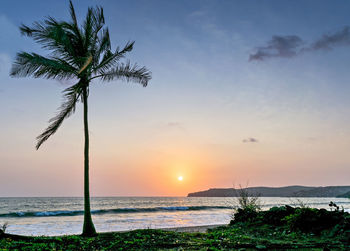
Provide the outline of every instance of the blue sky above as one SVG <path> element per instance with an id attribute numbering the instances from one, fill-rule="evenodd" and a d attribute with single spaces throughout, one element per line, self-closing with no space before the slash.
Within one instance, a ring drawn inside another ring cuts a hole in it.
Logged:
<path id="1" fill-rule="evenodd" d="M 90 98 L 90 126 L 92 142 L 93 195 L 184 195 L 189 192 L 210 187 L 229 187 L 234 183 L 272 186 L 298 184 L 309 185 L 329 185 L 348 184 L 350 159 L 347 154 L 350 147 L 350 92 L 348 63 L 350 59 L 350 48 L 348 44 L 336 46 L 331 50 L 312 51 L 289 58 L 274 57 L 261 61 L 249 61 L 249 56 L 268 43 L 273 36 L 298 36 L 307 44 L 339 31 L 350 24 L 350 1 L 193 1 L 73 1 L 78 15 L 82 21 L 88 6 L 100 5 L 104 7 L 106 24 L 109 28 L 113 47 L 122 46 L 129 40 L 136 40 L 135 47 L 128 57 L 133 62 L 144 65 L 152 71 L 153 79 L 147 88 L 122 82 L 108 83 L 93 83 Z M 0 196 L 41 195 L 80 195 L 82 188 L 82 116 L 80 108 L 38 152 L 34 150 L 36 136 L 47 126 L 47 122 L 54 114 L 61 101 L 61 91 L 71 83 L 34 79 L 12 79 L 8 75 L 15 53 L 22 50 L 47 54 L 30 39 L 20 36 L 18 26 L 23 23 L 28 25 L 47 16 L 63 19 L 69 19 L 68 1 L 38 1 L 22 1 L 19 8 L 17 1 L 3 1 L 0 11 L 0 111 L 1 115 L 0 136 L 0 157 L 2 174 L 0 178 Z M 173 168 L 189 174 L 205 170 L 208 175 L 195 179 L 192 174 L 192 186 L 167 189 L 165 183 L 154 184 L 156 174 Z M 112 176 L 119 181 L 112 185 L 105 185 Z M 61 180 L 67 180 L 67 189 L 60 190 Z M 202 155 L 210 156 L 206 163 L 201 162 Z M 258 142 L 243 142 L 253 137 Z M 172 162 L 181 167 L 168 167 Z M 150 178 L 136 177 L 139 173 Z M 140 162 L 135 161 L 136 155 Z"/>

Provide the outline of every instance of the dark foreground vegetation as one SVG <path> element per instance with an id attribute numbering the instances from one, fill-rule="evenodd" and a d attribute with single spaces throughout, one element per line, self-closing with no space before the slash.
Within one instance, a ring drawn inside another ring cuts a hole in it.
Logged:
<path id="1" fill-rule="evenodd" d="M 26 237 L 0 233 L 0 250 L 170 250 L 271 250 L 287 250 L 291 249 L 306 250 L 350 250 L 350 214 L 335 208 L 332 212 L 324 209 L 318 209 L 283 206 L 271 208 L 267 211 L 259 211 L 252 208 L 238 209 L 234 215 L 234 219 L 229 225 L 210 230 L 206 233 L 184 233 L 149 229 L 124 232 L 101 233 L 94 237 L 82 237 L 77 235 L 57 237 Z"/>

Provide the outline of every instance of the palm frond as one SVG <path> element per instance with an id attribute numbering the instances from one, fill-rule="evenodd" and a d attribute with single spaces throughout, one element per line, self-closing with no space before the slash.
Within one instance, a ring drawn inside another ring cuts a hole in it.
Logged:
<path id="1" fill-rule="evenodd" d="M 107 27 L 106 29 L 102 30 L 101 35 L 100 39 L 99 37 L 99 42 L 98 44 L 99 46 L 97 54 L 101 55 L 100 54 L 106 51 L 110 51 L 111 49 L 111 45 L 109 31 Z"/>
<path id="2" fill-rule="evenodd" d="M 65 61 L 58 58 L 47 58 L 37 54 L 33 53 L 20 52 L 18 53 L 15 61 L 12 67 L 10 74 L 12 76 L 19 76 L 23 77 L 28 76 L 33 76 L 36 78 L 43 77 L 49 79 L 67 79 L 75 76 L 76 72 L 75 68 Z"/>
<path id="3" fill-rule="evenodd" d="M 69 3 L 70 14 L 73 22 L 76 27 L 78 27 L 78 24 L 75 11 L 72 1 L 70 0 Z"/>
<path id="4" fill-rule="evenodd" d="M 104 72 L 100 75 L 95 77 L 99 77 L 104 81 L 111 81 L 117 79 L 124 80 L 128 82 L 130 82 L 130 81 L 142 84 L 145 88 L 147 86 L 148 82 L 151 78 L 151 72 L 144 67 L 139 68 L 136 64 L 132 65 L 128 62 L 125 64 L 122 63 L 110 71 Z"/>
<path id="5" fill-rule="evenodd" d="M 104 13 L 103 12 L 103 8 L 99 6 L 98 6 L 94 9 L 93 10 L 93 17 L 92 15 L 93 20 L 93 24 L 95 33 L 99 32 L 105 23 Z"/>
<path id="6" fill-rule="evenodd" d="M 77 101 L 81 99 L 83 89 L 89 90 L 89 84 L 92 79 L 101 77 L 102 81 L 122 80 L 139 83 L 146 87 L 151 78 L 151 72 L 144 67 L 140 67 L 136 65 L 131 65 L 130 62 L 124 63 L 119 63 L 119 60 L 125 57 L 126 53 L 132 51 L 135 42 L 128 42 L 121 50 L 118 46 L 114 53 L 111 49 L 111 43 L 108 28 L 104 28 L 105 21 L 103 7 L 89 8 L 86 17 L 82 26 L 78 26 L 77 17 L 71 0 L 69 2 L 71 19 L 67 22 L 57 20 L 51 17 L 46 18 L 40 22 L 34 22 L 31 26 L 21 25 L 20 30 L 22 34 L 30 37 L 45 49 L 49 50 L 49 55 L 45 57 L 34 53 L 30 53 L 22 52 L 18 53 L 11 70 L 11 76 L 29 76 L 60 80 L 69 78 L 80 79 L 77 84 L 64 90 L 64 100 L 62 104 L 59 108 L 56 116 L 49 120 L 49 126 L 37 138 L 37 149 L 52 135 L 56 132 L 65 119 L 74 113 Z"/>
<path id="7" fill-rule="evenodd" d="M 38 136 L 37 139 L 36 149 L 39 149 L 42 144 L 52 135 L 55 133 L 60 126 L 64 120 L 74 113 L 75 109 L 76 103 L 79 99 L 81 92 L 80 83 L 68 88 L 63 91 L 64 95 L 64 101 L 58 110 L 58 114 L 54 117 L 49 120 L 50 125 L 45 129 L 43 133 Z"/>
<path id="8" fill-rule="evenodd" d="M 48 18 L 41 22 L 34 22 L 31 28 L 30 26 L 23 25 L 19 28 L 22 34 L 33 38 L 37 42 L 42 45 L 43 48 L 51 51 L 51 54 L 79 67 L 81 62 L 79 61 L 79 57 L 84 56 L 81 39 L 77 33 L 75 28 L 71 24 L 64 22 L 59 22 L 52 17 L 48 17 Z"/>
<path id="9" fill-rule="evenodd" d="M 101 61 L 97 67 L 96 66 L 94 70 L 95 74 L 97 72 L 101 74 L 110 68 L 114 66 L 117 61 L 124 57 L 126 53 L 131 51 L 135 42 L 133 40 L 132 42 L 128 42 L 120 52 L 118 46 L 114 54 L 110 50 L 106 50 L 106 51 Z M 109 36 L 108 34 L 108 38 L 109 40 Z"/>
<path id="10" fill-rule="evenodd" d="M 94 67 L 98 64 L 101 52 L 99 50 L 100 38 L 100 34 L 101 32 L 103 36 L 104 30 L 102 30 L 102 29 L 105 23 L 105 21 L 102 7 L 96 6 L 96 8 L 90 8 L 84 24 L 85 29 L 85 33 L 86 43 L 85 42 L 86 51 L 93 57 L 92 62 L 92 66 Z"/>
<path id="11" fill-rule="evenodd" d="M 98 65 L 100 60 L 101 53 L 102 54 L 111 49 L 111 45 L 110 40 L 108 28 L 104 29 L 103 29 L 99 32 L 94 35 L 96 35 L 94 43 L 94 47 L 91 51 L 91 55 L 93 55 L 93 59 L 92 66 L 94 70 Z"/>
<path id="12" fill-rule="evenodd" d="M 73 4 L 71 0 L 70 1 L 70 13 L 72 21 L 72 23 L 64 23 L 63 26 L 65 26 L 75 34 L 79 41 L 79 45 L 80 44 L 84 43 L 82 41 L 81 31 L 80 31 L 76 16 L 75 10 Z"/>
<path id="13" fill-rule="evenodd" d="M 92 41 L 93 35 L 93 10 L 92 8 L 88 8 L 88 10 L 83 26 L 84 34 L 83 32 L 84 40 L 84 48 L 86 52 L 90 47 Z"/>

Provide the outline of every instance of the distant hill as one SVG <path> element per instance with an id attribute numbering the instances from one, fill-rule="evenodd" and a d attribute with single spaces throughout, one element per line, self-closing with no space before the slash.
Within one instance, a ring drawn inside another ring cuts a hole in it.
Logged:
<path id="1" fill-rule="evenodd" d="M 298 186 L 288 186 L 284 187 L 254 187 L 242 188 L 250 193 L 250 194 L 257 195 L 261 197 L 338 197 L 336 196 L 346 197 L 346 195 L 350 195 L 350 186 L 330 186 L 320 187 Z M 229 188 L 212 188 L 205 191 L 201 191 L 188 194 L 188 197 L 237 197 L 239 193 L 239 189 Z"/>

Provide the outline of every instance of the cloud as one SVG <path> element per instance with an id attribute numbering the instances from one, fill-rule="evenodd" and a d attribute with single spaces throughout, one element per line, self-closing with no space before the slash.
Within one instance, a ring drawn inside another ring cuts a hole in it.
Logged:
<path id="1" fill-rule="evenodd" d="M 291 58 L 299 55 L 303 53 L 322 50 L 331 50 L 339 46 L 350 46 L 350 26 L 345 26 L 344 28 L 338 31 L 329 34 L 325 34 L 320 38 L 312 42 L 307 46 L 304 45 L 306 44 L 301 37 L 295 35 L 283 36 L 273 36 L 267 43 L 267 45 L 258 47 L 255 48 L 255 52 L 249 55 L 249 61 L 263 61 L 267 59 L 275 57 L 284 58 Z"/>
<path id="2" fill-rule="evenodd" d="M 259 141 L 255 138 L 250 137 L 250 138 L 243 139 L 242 142 L 245 143 L 258 143 Z"/>
<path id="3" fill-rule="evenodd" d="M 203 10 L 198 10 L 191 12 L 188 16 L 188 18 L 201 18 L 206 16 L 207 14 L 207 12 Z"/>
<path id="4" fill-rule="evenodd" d="M 180 130 L 181 131 L 185 131 L 185 128 L 182 123 L 178 122 L 169 122 L 165 124 L 165 128 L 172 129 Z"/>
<path id="5" fill-rule="evenodd" d="M 275 57 L 283 57 L 288 58 L 296 56 L 299 52 L 299 49 L 303 43 L 303 41 L 300 37 L 293 35 L 289 36 L 273 36 L 271 40 L 269 41 L 268 42 L 266 46 L 256 48 L 256 52 L 250 55 L 249 57 L 249 61 L 258 60 L 262 61 L 268 58 Z"/>
<path id="6" fill-rule="evenodd" d="M 210 39 L 220 40 L 221 44 L 223 43 L 227 43 L 231 42 L 232 39 L 229 32 L 226 30 L 221 27 L 223 26 L 218 25 L 216 18 L 209 12 L 211 11 L 201 10 L 197 10 L 186 16 L 188 17 L 186 17 L 188 24 L 205 33 L 206 37 Z"/>
<path id="7" fill-rule="evenodd" d="M 181 123 L 177 122 L 169 122 L 168 121 L 167 126 L 172 127 L 177 127 L 181 126 Z"/>
<path id="8" fill-rule="evenodd" d="M 311 142 L 317 141 L 319 139 L 315 137 L 307 137 L 306 139 Z"/>
<path id="9" fill-rule="evenodd" d="M 343 29 L 332 34 L 326 34 L 324 35 L 319 39 L 311 44 L 311 46 L 307 49 L 312 50 L 331 50 L 335 47 L 340 46 L 349 46 L 350 44 L 350 27 L 346 25 Z"/>

